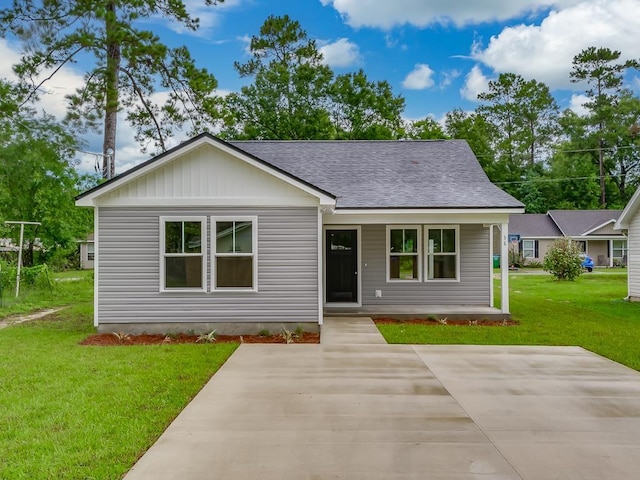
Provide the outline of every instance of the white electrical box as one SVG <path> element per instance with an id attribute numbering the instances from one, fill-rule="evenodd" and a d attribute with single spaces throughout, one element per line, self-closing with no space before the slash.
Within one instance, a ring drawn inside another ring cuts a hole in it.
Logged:
<path id="1" fill-rule="evenodd" d="M 382 297 L 382 290 L 375 290 L 375 297 L 378 298 Z"/>

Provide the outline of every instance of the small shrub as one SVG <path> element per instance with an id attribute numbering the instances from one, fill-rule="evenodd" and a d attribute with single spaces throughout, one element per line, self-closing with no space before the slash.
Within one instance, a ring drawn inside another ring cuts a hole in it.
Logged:
<path id="1" fill-rule="evenodd" d="M 543 264 L 544 270 L 552 274 L 557 280 L 563 280 L 574 281 L 582 272 L 582 260 L 580 256 L 581 251 L 576 243 L 567 238 L 560 238 L 555 241 L 546 255 Z"/>
<path id="2" fill-rule="evenodd" d="M 215 329 L 208 333 L 204 333 L 200 334 L 196 340 L 196 343 L 214 343 L 216 340 L 216 331 Z"/>
<path id="3" fill-rule="evenodd" d="M 271 335 L 269 330 L 267 329 L 263 329 L 259 331 L 259 336 L 266 337 L 270 336 Z"/>
<path id="4" fill-rule="evenodd" d="M 294 333 L 283 327 L 281 335 L 285 342 L 285 343 L 290 344 L 294 342 Z"/>
<path id="5" fill-rule="evenodd" d="M 126 341 L 130 341 L 130 334 L 123 332 L 112 332 L 112 334 L 116 337 L 120 344 L 121 343 L 125 343 Z"/>

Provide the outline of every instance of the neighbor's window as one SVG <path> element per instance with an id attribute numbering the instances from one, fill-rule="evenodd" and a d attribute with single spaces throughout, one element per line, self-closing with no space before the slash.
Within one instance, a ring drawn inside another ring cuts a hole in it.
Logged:
<path id="1" fill-rule="evenodd" d="M 182 218 L 161 218 L 162 284 L 162 288 L 167 290 L 176 289 L 205 290 L 205 253 L 204 249 L 205 241 L 205 217 L 184 217 Z"/>
<path id="2" fill-rule="evenodd" d="M 627 254 L 627 240 L 612 240 L 612 257 L 618 259 L 623 259 Z"/>
<path id="3" fill-rule="evenodd" d="M 388 255 L 388 280 L 419 280 L 420 259 L 419 230 L 417 227 L 397 227 L 387 227 Z"/>
<path id="4" fill-rule="evenodd" d="M 427 280 L 457 280 L 459 263 L 458 256 L 458 226 L 430 226 L 426 228 Z"/>
<path id="5" fill-rule="evenodd" d="M 257 264 L 256 260 L 257 242 L 257 218 L 219 218 L 213 218 L 212 225 L 212 249 L 214 253 L 213 265 L 214 289 L 226 289 L 257 290 Z"/>
<path id="6" fill-rule="evenodd" d="M 538 258 L 538 240 L 522 240 L 522 252 L 523 258 Z"/>
<path id="7" fill-rule="evenodd" d="M 87 246 L 87 260 L 90 261 L 94 261 L 95 255 L 94 243 L 88 243 Z"/>

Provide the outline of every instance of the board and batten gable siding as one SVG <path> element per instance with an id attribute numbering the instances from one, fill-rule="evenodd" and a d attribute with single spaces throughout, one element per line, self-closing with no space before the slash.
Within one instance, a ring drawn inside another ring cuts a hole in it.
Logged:
<path id="1" fill-rule="evenodd" d="M 460 225 L 460 281 L 423 281 L 387 282 L 386 263 L 387 259 L 386 244 L 386 225 L 363 225 L 361 242 L 362 282 L 362 304 L 367 306 L 374 305 L 490 305 L 490 297 L 491 265 L 489 257 L 489 228 L 474 224 L 469 225 Z M 375 290 L 382 290 L 382 297 L 375 298 Z M 420 258 L 424 266 L 424 252 Z"/>
<path id="2" fill-rule="evenodd" d="M 182 155 L 177 159 L 130 182 L 99 198 L 100 206 L 176 205 L 208 205 L 233 206 L 240 205 L 251 206 L 255 205 L 276 206 L 318 206 L 318 200 L 311 195 L 277 178 L 208 145 L 205 145 Z"/>
<path id="3" fill-rule="evenodd" d="M 637 210 L 629 223 L 628 236 L 628 294 L 630 298 L 635 301 L 640 301 L 640 210 Z"/>
<path id="4" fill-rule="evenodd" d="M 317 207 L 239 208 L 201 207 L 196 208 L 144 207 L 132 208 L 100 207 L 99 212 L 98 267 L 98 318 L 100 325 L 112 323 L 215 322 L 318 322 L 319 315 L 318 294 L 318 226 Z M 258 292 L 160 292 L 160 216 L 207 216 L 207 285 L 211 288 L 211 216 L 257 216 L 258 230 Z"/>

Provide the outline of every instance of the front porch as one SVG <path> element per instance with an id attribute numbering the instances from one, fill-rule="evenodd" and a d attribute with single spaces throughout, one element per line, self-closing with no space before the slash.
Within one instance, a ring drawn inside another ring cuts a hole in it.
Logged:
<path id="1" fill-rule="evenodd" d="M 326 305 L 323 310 L 325 316 L 329 317 L 344 316 L 387 317 L 398 319 L 423 318 L 432 317 L 439 318 L 447 318 L 453 320 L 507 320 L 511 318 L 510 313 L 503 313 L 500 309 L 487 306 L 477 305 L 402 305 L 336 306 Z"/>

